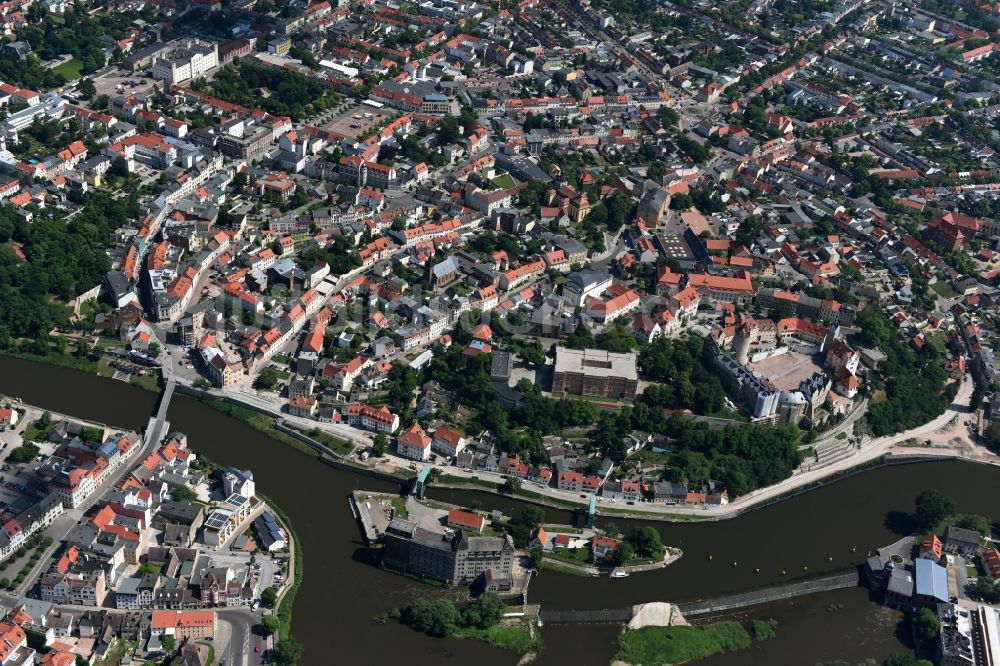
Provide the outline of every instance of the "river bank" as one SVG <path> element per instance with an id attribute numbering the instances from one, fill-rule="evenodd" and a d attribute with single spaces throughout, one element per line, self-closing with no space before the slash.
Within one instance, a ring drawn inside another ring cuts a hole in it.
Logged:
<path id="1" fill-rule="evenodd" d="M 904 519 L 913 510 L 913 499 L 923 488 L 936 487 L 981 514 L 1000 515 L 1000 502 L 991 490 L 1000 482 L 1000 472 L 994 467 L 952 461 L 916 465 L 892 465 L 872 474 L 863 472 L 729 520 L 667 523 L 614 517 L 621 530 L 648 524 L 659 529 L 665 542 L 683 548 L 684 558 L 664 569 L 620 580 L 563 575 L 549 570 L 531 582 L 530 601 L 554 609 L 594 609 L 624 607 L 655 600 L 685 602 L 790 582 L 780 571 L 798 572 L 807 564 L 811 577 L 841 571 L 861 563 L 867 550 L 895 540 L 909 529 Z M 185 432 L 209 458 L 222 464 L 253 466 L 258 487 L 290 517 L 311 570 L 295 598 L 291 631 L 306 647 L 305 663 L 323 663 L 335 641 L 337 659 L 388 662 L 405 653 L 413 666 L 476 662 L 483 666 L 515 666 L 517 656 L 481 643 L 450 638 L 430 640 L 402 626 L 372 626 L 370 618 L 430 592 L 425 586 L 375 568 L 345 502 L 352 489 L 361 487 L 398 494 L 400 482 L 369 477 L 325 464 L 291 447 L 278 446 L 273 438 L 184 395 L 176 395 L 168 413 L 173 429 Z M 871 630 L 872 614 L 885 609 L 868 601 L 867 591 L 857 588 L 779 602 L 750 615 L 777 618 L 782 628 L 777 637 L 744 654 L 711 656 L 706 663 L 795 663 L 847 659 L 854 662 L 905 650 L 904 635 Z M 118 381 L 50 366 L 0 357 L 0 390 L 51 410 L 79 414 L 92 420 L 141 429 L 154 409 L 155 396 Z M 595 625 L 546 625 L 541 631 L 547 648 L 536 663 L 557 666 L 607 666 L 616 651 L 620 627 Z M 440 486 L 427 489 L 432 499 L 519 515 L 527 503 L 507 496 Z M 545 507 L 546 523 L 579 524 L 581 513 Z M 834 601 L 845 608 L 831 615 L 827 608 Z M 732 567 L 728 554 L 738 552 L 739 567 Z M 336 604 L 335 622 L 331 623 L 331 603 Z M 598 526 L 609 521 L 599 515 Z"/>
<path id="2" fill-rule="evenodd" d="M 909 431 L 872 440 L 856 454 L 831 467 L 801 471 L 774 485 L 758 489 L 719 507 L 695 507 L 646 503 L 640 510 L 601 504 L 596 507 L 599 516 L 664 522 L 713 522 L 734 518 L 752 510 L 766 507 L 871 469 L 902 463 L 957 459 L 1000 466 L 1000 457 L 979 447 L 972 451 L 920 446 L 905 446 L 906 442 L 954 423 L 972 393 L 972 381 L 963 381 L 953 404 L 945 412 L 929 422 Z M 378 478 L 393 478 L 406 484 L 416 475 L 410 469 L 396 465 L 393 470 L 375 470 L 372 465 L 356 462 L 347 455 L 353 450 L 353 445 L 335 436 L 333 446 L 315 440 L 296 426 L 282 427 L 282 419 L 216 392 L 178 385 L 178 390 L 192 396 L 213 408 L 244 423 L 270 437 L 340 468 Z M 512 495 L 518 499 L 544 507 L 586 512 L 590 497 L 582 500 L 574 494 L 552 488 L 532 490 L 521 488 Z M 456 468 L 447 467 L 437 481 L 459 489 L 468 489 L 503 496 L 499 487 L 505 478 L 498 474 L 495 479 L 484 479 Z M 78 370 L 73 364 L 62 365 L 58 359 L 79 360 L 64 355 L 50 354 L 44 356 L 3 352 L 6 356 Z M 136 383 L 141 388 L 150 390 L 148 386 Z"/>

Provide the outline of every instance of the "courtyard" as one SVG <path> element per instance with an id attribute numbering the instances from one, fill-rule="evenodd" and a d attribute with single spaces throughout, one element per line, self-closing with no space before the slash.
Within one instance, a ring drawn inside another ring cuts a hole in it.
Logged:
<path id="1" fill-rule="evenodd" d="M 822 370 L 821 359 L 799 352 L 790 350 L 785 353 L 767 358 L 755 363 L 750 363 L 748 367 L 771 381 L 779 390 L 795 390 L 803 380 Z"/>

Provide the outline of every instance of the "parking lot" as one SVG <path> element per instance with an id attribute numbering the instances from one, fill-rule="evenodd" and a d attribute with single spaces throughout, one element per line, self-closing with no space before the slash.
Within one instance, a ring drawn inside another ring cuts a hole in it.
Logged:
<path id="1" fill-rule="evenodd" d="M 336 119 L 327 124 L 323 129 L 350 138 L 355 138 L 367 130 L 382 121 L 389 118 L 394 114 L 394 110 L 384 108 L 380 109 L 361 104 L 358 104 Z"/>
<path id="2" fill-rule="evenodd" d="M 133 72 L 122 69 L 116 69 L 104 75 L 94 78 L 93 81 L 98 95 L 107 95 L 112 96 L 125 93 L 149 93 L 156 82 L 144 72 Z M 146 81 L 145 86 L 140 82 Z M 123 86 L 120 90 L 117 86 Z"/>

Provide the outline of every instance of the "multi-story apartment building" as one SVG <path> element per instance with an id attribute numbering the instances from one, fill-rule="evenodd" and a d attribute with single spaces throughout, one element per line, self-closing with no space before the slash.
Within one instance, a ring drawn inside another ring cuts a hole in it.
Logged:
<path id="1" fill-rule="evenodd" d="M 199 40 L 187 40 L 179 46 L 156 57 L 153 63 L 153 78 L 164 82 L 169 85 L 183 83 L 200 77 L 210 70 L 218 66 L 218 49 L 217 44 L 204 42 Z"/>

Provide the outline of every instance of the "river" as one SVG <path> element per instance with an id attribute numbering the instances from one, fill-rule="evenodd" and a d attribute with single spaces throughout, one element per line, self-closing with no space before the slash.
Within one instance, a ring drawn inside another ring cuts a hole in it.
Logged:
<path id="1" fill-rule="evenodd" d="M 756 588 L 798 577 L 847 568 L 861 562 L 868 550 L 893 541 L 908 530 L 907 514 L 918 491 L 934 486 L 955 497 L 961 510 L 996 516 L 1000 513 L 994 491 L 1000 478 L 999 469 L 962 462 L 936 462 L 894 467 L 857 475 L 807 494 L 723 522 L 654 524 L 667 544 L 682 547 L 685 557 L 666 569 L 620 579 L 585 579 L 546 571 L 531 583 L 530 600 L 551 608 L 616 608 L 651 600 L 681 601 Z M 306 647 L 305 664 L 324 664 L 342 660 L 386 663 L 403 655 L 415 666 L 472 660 L 485 666 L 517 663 L 511 654 L 471 641 L 428 639 L 399 625 L 373 625 L 371 618 L 428 590 L 417 584 L 372 567 L 345 498 L 352 489 L 393 490 L 393 485 L 330 468 L 196 401 L 175 394 L 168 416 L 172 429 L 188 433 L 192 448 L 219 463 L 251 467 L 261 491 L 276 501 L 291 518 L 305 555 L 305 582 L 296 598 L 292 631 Z M 714 658 L 710 664 L 808 663 L 839 658 L 857 660 L 905 650 L 892 627 L 900 617 L 869 602 L 865 591 L 853 588 L 756 609 L 751 616 L 779 619 L 778 637 L 745 653 Z M 0 356 L 0 392 L 51 410 L 120 426 L 139 428 L 145 426 L 157 397 L 121 382 L 57 367 Z M 546 649 L 537 663 L 607 666 L 615 650 L 616 627 L 545 627 Z M 431 488 L 430 496 L 460 504 L 478 503 L 516 516 L 524 504 L 486 493 Z M 569 512 L 548 509 L 548 521 L 568 522 Z M 642 523 L 615 519 L 623 530 Z"/>

